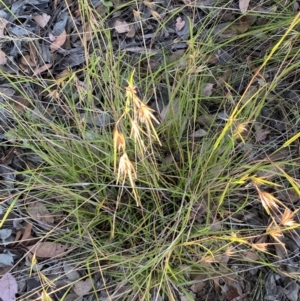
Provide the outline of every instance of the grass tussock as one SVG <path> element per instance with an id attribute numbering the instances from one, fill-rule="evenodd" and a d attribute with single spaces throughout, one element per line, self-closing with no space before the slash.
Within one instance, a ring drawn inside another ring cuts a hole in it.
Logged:
<path id="1" fill-rule="evenodd" d="M 74 249 L 64 259 L 80 271 L 85 270 L 91 279 L 100 271 L 102 287 L 91 288 L 96 300 L 99 296 L 122 300 L 176 300 L 183 295 L 189 300 L 194 300 L 197 289 L 190 289 L 196 283 L 241 275 L 248 269 L 263 268 L 273 269 L 279 273 L 277 262 L 284 259 L 291 251 L 286 244 L 287 237 L 298 236 L 299 222 L 298 209 L 289 195 L 300 195 L 299 182 L 299 162 L 297 152 L 299 110 L 283 98 L 279 87 L 298 75 L 299 15 L 291 14 L 286 7 L 278 8 L 279 12 L 268 12 L 268 23 L 263 26 L 256 25 L 243 32 L 232 25 L 214 32 L 218 20 L 207 17 L 195 30 L 191 23 L 187 50 L 179 54 L 163 51 L 159 58 L 152 54 L 130 56 L 125 52 L 114 50 L 110 43 L 113 29 L 103 26 L 110 16 L 102 17 L 82 0 L 78 9 L 83 16 L 91 16 L 90 23 L 91 34 L 97 37 L 97 44 L 105 46 L 105 51 L 101 52 L 83 37 L 83 44 L 86 48 L 86 63 L 78 70 L 67 69 L 46 81 L 42 76 L 11 75 L 1 71 L 1 75 L 22 97 L 22 103 L 10 97 L 2 106 L 11 125 L 5 136 L 9 144 L 15 148 L 21 165 L 16 175 L 15 192 L 2 198 L 3 203 L 13 199 L 7 206 L 8 213 L 17 209 L 26 214 L 26 208 L 31 201 L 38 200 L 44 203 L 55 219 L 52 229 L 36 227 L 36 235 L 42 240 L 54 241 L 69 245 Z M 261 113 L 270 105 L 289 130 L 281 131 L 272 129 L 270 119 Z M 246 52 L 263 44 L 266 39 L 269 45 L 263 48 L 264 55 L 241 62 L 234 54 L 246 57 Z M 55 285 L 40 271 L 44 297 L 55 293 Z M 233 55 L 232 59 L 220 65 L 213 64 L 213 58 L 224 49 Z M 43 97 L 30 95 L 22 89 L 23 82 L 29 85 Z M 254 10 L 250 15 L 262 19 L 261 13 Z M 31 263 L 35 267 L 40 259 L 34 258 Z M 179 11 L 175 10 L 168 18 L 174 18 Z M 162 27 L 168 23 L 161 20 L 157 23 Z M 270 138 L 266 143 L 262 137 L 268 134 Z M 291 273 L 283 271 L 289 277 L 295 277 Z M 235 35 L 227 32 L 235 29 Z M 153 9 L 152 18 L 157 18 Z M 192 10 L 193 4 L 186 4 Z"/>

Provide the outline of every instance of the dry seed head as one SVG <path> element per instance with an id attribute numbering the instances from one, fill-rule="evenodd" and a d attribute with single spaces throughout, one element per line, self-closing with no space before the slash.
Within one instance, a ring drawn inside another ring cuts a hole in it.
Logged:
<path id="1" fill-rule="evenodd" d="M 53 98 L 57 100 L 58 100 L 60 95 L 58 90 L 56 89 L 54 90 L 50 92 L 49 92 L 48 96 Z"/>
<path id="2" fill-rule="evenodd" d="M 278 238 L 283 237 L 283 235 L 282 231 L 278 225 L 273 223 L 273 221 L 268 227 L 266 231 L 267 234 L 272 236 L 274 239 L 275 237 Z"/>
<path id="3" fill-rule="evenodd" d="M 141 139 L 141 133 L 143 133 L 143 131 L 138 124 L 136 120 L 131 120 L 131 130 L 130 137 L 134 139 L 135 141 Z"/>
<path id="4" fill-rule="evenodd" d="M 126 153 L 124 153 L 120 158 L 118 170 L 117 181 L 116 179 L 117 185 L 121 179 L 122 183 L 122 185 L 125 181 L 125 180 L 127 176 L 132 187 L 135 187 L 135 181 L 137 177 L 137 175 L 134 167 L 132 163 L 129 159 Z"/>
<path id="5" fill-rule="evenodd" d="M 132 98 L 134 109 L 137 110 L 140 108 L 143 103 L 137 95 L 135 93 L 135 96 L 134 94 Z"/>
<path id="6" fill-rule="evenodd" d="M 230 246 L 225 250 L 225 254 L 229 257 L 234 255 L 234 247 L 233 246 Z"/>
<path id="7" fill-rule="evenodd" d="M 113 135 L 114 145 L 114 149 L 118 151 L 119 152 L 125 152 L 125 148 L 126 144 L 125 143 L 125 139 L 124 135 L 120 132 L 118 131 L 117 126 L 114 129 Z"/>
<path id="8" fill-rule="evenodd" d="M 150 12 L 154 19 L 155 18 L 157 20 L 161 19 L 161 15 L 156 11 L 154 10 L 150 10 Z"/>
<path id="9" fill-rule="evenodd" d="M 274 210 L 280 211 L 279 210 L 278 202 L 280 204 L 282 204 L 282 202 L 281 202 L 271 194 L 267 192 L 263 191 L 262 192 L 259 188 L 258 190 L 257 188 L 259 196 L 263 206 L 269 215 L 270 215 L 270 213 L 269 209 Z"/>
<path id="10" fill-rule="evenodd" d="M 269 244 L 267 243 L 255 243 L 251 244 L 251 248 L 252 246 L 253 248 L 263 252 L 267 252 L 267 248 Z"/>
<path id="11" fill-rule="evenodd" d="M 283 236 L 284 238 L 282 231 L 278 225 L 274 225 L 272 222 L 268 227 L 266 231 L 266 233 L 272 237 L 277 243 L 283 247 L 286 252 L 286 250 L 285 245 L 282 240 Z"/>
<path id="12" fill-rule="evenodd" d="M 293 219 L 295 214 L 295 212 L 290 212 L 292 211 L 288 209 L 287 207 L 282 215 L 280 223 L 280 225 L 285 226 L 292 226 L 296 223 L 295 222 Z"/>
<path id="13" fill-rule="evenodd" d="M 141 150 L 144 152 L 146 150 L 144 142 L 141 136 L 141 133 L 144 133 L 142 129 L 139 126 L 136 120 L 131 120 L 131 130 L 130 137 L 133 138 L 135 142 L 139 145 Z"/>
<path id="14" fill-rule="evenodd" d="M 133 11 L 132 9 L 133 15 L 136 21 L 141 20 L 141 13 L 140 12 L 133 9 Z"/>
<path id="15" fill-rule="evenodd" d="M 142 104 L 140 108 L 139 108 L 137 112 L 138 120 L 142 123 L 146 125 L 147 132 L 149 139 L 151 136 L 151 134 L 155 136 L 156 140 L 161 144 L 160 140 L 152 123 L 152 118 L 155 122 L 159 123 L 159 122 L 155 117 L 152 112 L 154 111 L 146 105 L 144 104 Z"/>
<path id="16" fill-rule="evenodd" d="M 124 89 L 126 90 L 125 95 L 126 99 L 131 99 L 129 100 L 133 99 L 134 95 L 135 97 L 137 93 L 136 92 L 136 87 L 133 85 L 129 83 L 128 82 L 128 86 Z"/>
<path id="17" fill-rule="evenodd" d="M 233 136 L 234 139 L 241 139 L 243 143 L 245 143 L 243 135 L 246 131 L 247 133 L 247 126 L 248 122 L 242 122 L 244 123 L 240 123 L 235 126 L 235 129 L 232 136 Z"/>
<path id="18" fill-rule="evenodd" d="M 141 206 L 139 196 L 136 190 L 135 181 L 137 177 L 136 171 L 132 163 L 129 159 L 126 153 L 124 153 L 121 157 L 119 162 L 118 173 L 116 181 L 117 185 L 121 179 L 122 183 L 123 186 L 127 176 L 130 183 L 137 205 L 137 206 Z"/>
<path id="19" fill-rule="evenodd" d="M 247 122 L 243 122 L 245 123 L 240 123 L 236 126 L 236 130 L 241 134 L 245 132 L 246 130 L 247 132 Z"/>
<path id="20" fill-rule="evenodd" d="M 217 261 L 216 260 L 214 256 L 208 255 L 209 256 L 204 256 L 201 258 L 201 262 L 205 264 L 209 263 L 213 263 Z"/>
<path id="21" fill-rule="evenodd" d="M 155 111 L 146 105 L 145 104 L 141 104 L 137 112 L 139 121 L 142 123 L 146 124 L 151 122 L 151 120 L 152 118 L 155 122 L 159 124 L 159 122 L 155 117 L 152 112 L 154 112 Z"/>
<path id="22" fill-rule="evenodd" d="M 127 107 L 129 107 L 133 106 L 134 114 L 136 114 L 136 112 L 140 107 L 143 103 L 139 97 L 137 96 L 136 87 L 128 82 L 128 86 L 124 89 L 126 89 L 125 97 L 126 99 L 126 103 Z"/>
<path id="23" fill-rule="evenodd" d="M 150 9 L 154 9 L 155 3 L 145 0 L 143 2 L 143 4 L 146 6 Z"/>

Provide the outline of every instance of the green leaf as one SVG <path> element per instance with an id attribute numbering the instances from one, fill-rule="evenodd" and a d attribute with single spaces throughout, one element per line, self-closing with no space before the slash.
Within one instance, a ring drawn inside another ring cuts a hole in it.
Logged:
<path id="1" fill-rule="evenodd" d="M 112 7 L 115 5 L 110 1 L 106 1 L 108 2 L 102 1 L 102 4 L 107 7 Z"/>

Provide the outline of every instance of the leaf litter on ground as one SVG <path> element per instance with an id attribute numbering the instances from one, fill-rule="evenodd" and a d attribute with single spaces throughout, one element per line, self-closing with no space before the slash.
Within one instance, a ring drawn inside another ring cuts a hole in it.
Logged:
<path id="1" fill-rule="evenodd" d="M 11 273 L 5 273 L 0 280 L 0 285 L 1 297 L 2 301 L 12 301 L 16 300 L 16 295 L 18 291 L 18 285 L 16 280 Z"/>

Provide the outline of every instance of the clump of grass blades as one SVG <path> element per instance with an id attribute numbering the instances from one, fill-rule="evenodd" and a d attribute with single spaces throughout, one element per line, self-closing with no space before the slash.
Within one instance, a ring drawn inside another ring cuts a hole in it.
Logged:
<path id="1" fill-rule="evenodd" d="M 86 268 L 91 275 L 100 270 L 103 276 L 110 275 L 108 286 L 123 285 L 128 288 L 126 299 L 133 300 L 139 298 L 149 300 L 154 297 L 166 298 L 183 292 L 191 298 L 187 289 L 193 282 L 193 275 L 200 275 L 210 279 L 220 275 L 233 274 L 227 261 L 242 262 L 242 254 L 255 250 L 258 256 L 254 264 L 272 266 L 268 247 L 272 244 L 264 239 L 263 231 L 277 243 L 282 244 L 281 233 L 299 227 L 293 220 L 293 212 L 271 194 L 262 190 L 263 185 L 272 186 L 272 181 L 255 175 L 270 167 L 277 166 L 277 175 L 287 179 L 297 191 L 296 182 L 274 163 L 265 166 L 265 162 L 249 163 L 241 151 L 248 138 L 247 134 L 266 101 L 267 95 L 278 85 L 278 77 L 268 85 L 261 85 L 256 93 L 247 96 L 248 87 L 242 97 L 233 89 L 229 89 L 239 101 L 231 103 L 221 95 L 204 99 L 202 95 L 203 86 L 213 78 L 204 72 L 195 72 L 195 65 L 205 65 L 205 60 L 212 49 L 211 37 L 207 37 L 207 45 L 198 45 L 195 41 L 197 37 L 192 36 L 187 53 L 182 57 L 189 63 L 183 68 L 164 58 L 162 67 L 145 78 L 123 62 L 123 56 L 108 51 L 106 57 L 96 57 L 86 65 L 83 80 L 102 94 L 101 109 L 95 107 L 95 96 L 79 87 L 76 73 L 67 75 L 49 87 L 43 87 L 43 81 L 38 79 L 17 78 L 42 87 L 57 107 L 67 113 L 67 118 L 58 114 L 55 118 L 27 107 L 21 112 L 10 106 L 8 110 L 17 126 L 6 134 L 15 146 L 24 150 L 27 157 L 35 154 L 40 158 L 18 174 L 19 197 L 25 193 L 28 197 L 51 201 L 51 212 L 64 218 L 54 231 L 42 233 L 45 238 L 75 245 L 79 248 L 68 260 L 75 260 L 81 268 Z M 161 81 L 168 86 L 169 106 L 178 104 L 177 111 L 171 109 L 160 126 L 157 117 L 137 91 L 138 86 L 143 87 L 146 94 Z M 213 102 L 218 113 L 224 106 L 231 113 L 221 126 L 215 126 L 217 116 L 212 117 L 213 121 L 207 127 L 207 135 L 200 141 L 190 137 L 199 128 L 199 117 L 208 111 L 202 107 Z M 240 212 L 246 212 L 252 203 L 271 217 L 272 223 L 255 228 L 248 226 L 234 227 L 230 221 Z M 88 123 L 89 114 L 97 111 L 100 117 L 109 116 L 110 121 L 99 128 Z M 286 67 L 295 71 L 294 55 L 290 51 L 286 58 Z M 231 38 L 230 43 L 251 34 L 247 33 L 239 37 Z M 297 163 L 286 160 L 286 164 L 294 167 Z M 279 75 L 284 78 L 286 74 L 284 66 Z M 228 42 L 219 42 L 218 47 L 225 47 Z M 276 23 L 265 30 L 276 30 Z M 195 46 L 204 47 L 194 53 Z M 171 159 L 171 164 L 165 160 L 168 155 Z M 276 53 L 270 59 L 276 62 Z M 224 89 L 230 87 L 230 78 Z M 21 93 L 30 103 L 30 97 Z M 110 40 L 109 32 L 104 32 Z M 19 89 L 15 79 L 15 89 Z M 74 95 L 79 94 L 79 102 Z M 101 70 L 96 69 L 99 63 Z"/>

